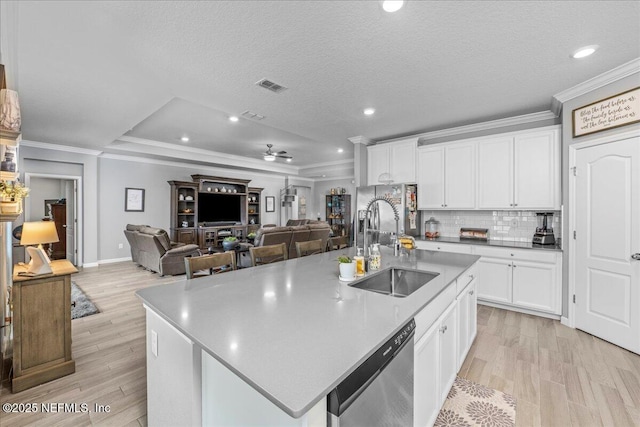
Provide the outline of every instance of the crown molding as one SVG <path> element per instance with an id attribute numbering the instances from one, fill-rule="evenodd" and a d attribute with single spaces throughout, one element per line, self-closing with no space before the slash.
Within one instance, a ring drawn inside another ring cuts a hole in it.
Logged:
<path id="1" fill-rule="evenodd" d="M 372 140 L 364 136 L 356 136 L 352 137 L 346 138 L 355 145 L 356 144 L 362 144 L 367 145 L 371 143 L 373 141 Z"/>
<path id="2" fill-rule="evenodd" d="M 580 96 L 624 78 L 640 72 L 640 58 L 636 58 L 613 69 L 599 75 L 561 92 L 553 96 L 552 103 L 552 108 L 559 104 L 561 108 L 563 103 Z"/>
<path id="3" fill-rule="evenodd" d="M 466 134 L 481 131 L 501 128 L 511 126 L 533 123 L 543 121 L 556 119 L 558 117 L 552 111 L 548 110 L 539 112 L 478 123 L 430 132 L 388 140 L 380 141 L 386 143 L 401 140 L 405 140 L 412 137 L 418 137 L 421 141 L 438 138 Z"/>
<path id="4" fill-rule="evenodd" d="M 174 144 L 134 137 L 126 136 L 122 136 L 115 141 L 153 147 L 154 151 L 160 149 L 171 151 L 175 158 L 177 150 L 180 153 L 188 153 L 200 156 L 207 156 L 212 160 L 200 159 L 200 161 L 207 161 L 213 164 L 224 166 L 226 165 L 254 169 L 266 170 L 284 174 L 299 174 L 300 166 L 284 165 L 272 162 L 267 163 L 265 161 L 198 148 L 186 146 L 177 146 Z M 109 145 L 108 149 L 136 152 L 145 155 L 159 155 L 156 153 L 151 153 L 140 150 L 136 150 L 131 147 L 125 147 L 117 145 Z M 183 160 L 189 160 L 188 158 L 182 157 Z"/>
<path id="5" fill-rule="evenodd" d="M 317 182 L 326 181 L 346 180 L 354 180 L 354 176 L 352 175 L 347 175 L 347 176 L 327 177 L 321 178 L 323 177 L 317 178 L 310 178 Z"/>
<path id="6" fill-rule="evenodd" d="M 20 144 L 22 146 L 43 149 L 76 153 L 77 154 L 82 154 L 96 156 L 100 156 L 103 152 L 101 151 L 69 146 L 57 144 L 40 142 L 28 140 L 23 139 Z"/>

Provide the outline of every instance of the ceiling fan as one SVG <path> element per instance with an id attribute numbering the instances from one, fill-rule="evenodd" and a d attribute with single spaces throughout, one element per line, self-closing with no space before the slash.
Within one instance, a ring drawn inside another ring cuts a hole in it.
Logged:
<path id="1" fill-rule="evenodd" d="M 277 157 L 281 158 L 286 159 L 287 163 L 291 161 L 293 157 L 286 154 L 286 151 L 278 151 L 276 152 L 272 151 L 273 144 L 267 144 L 268 149 L 264 154 L 263 152 L 263 157 L 265 161 L 275 161 Z"/>

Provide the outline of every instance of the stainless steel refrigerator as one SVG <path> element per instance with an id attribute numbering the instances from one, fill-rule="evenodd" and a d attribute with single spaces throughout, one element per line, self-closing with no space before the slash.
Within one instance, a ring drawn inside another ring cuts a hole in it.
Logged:
<path id="1" fill-rule="evenodd" d="M 374 202 L 365 218 L 365 211 L 368 203 L 375 197 L 386 196 L 391 199 L 399 212 L 399 233 L 418 237 L 420 233 L 420 214 L 417 208 L 417 186 L 413 184 L 399 184 L 397 185 L 383 185 L 360 187 L 356 189 L 356 213 L 354 226 L 355 234 L 355 242 L 358 247 L 363 247 L 365 219 L 368 221 L 368 244 L 375 243 L 386 245 L 390 244 L 392 240 L 392 235 L 396 230 L 396 226 L 393 209 L 388 203 L 379 201 Z"/>

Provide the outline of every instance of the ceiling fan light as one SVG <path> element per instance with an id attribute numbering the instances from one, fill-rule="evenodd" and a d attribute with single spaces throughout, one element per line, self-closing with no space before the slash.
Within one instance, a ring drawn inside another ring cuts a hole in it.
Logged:
<path id="1" fill-rule="evenodd" d="M 268 155 L 264 155 L 264 157 L 263 157 L 265 161 L 275 161 L 276 157 L 275 155 L 271 154 L 266 154 Z"/>
<path id="2" fill-rule="evenodd" d="M 382 0 L 382 5 L 383 9 L 387 12 L 392 13 L 397 11 L 403 7 L 404 1 L 402 0 L 384 0 L 383 2 Z"/>
<path id="3" fill-rule="evenodd" d="M 291 162 L 292 160 L 292 158 L 287 158 L 286 160 L 287 162 Z"/>

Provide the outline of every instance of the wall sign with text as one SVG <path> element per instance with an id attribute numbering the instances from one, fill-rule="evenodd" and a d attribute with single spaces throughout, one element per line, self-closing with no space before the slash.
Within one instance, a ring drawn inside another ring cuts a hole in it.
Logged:
<path id="1" fill-rule="evenodd" d="M 572 115 L 573 129 L 573 137 L 577 137 L 634 123 L 640 122 L 640 87 L 633 89 L 596 102 L 574 110 Z"/>

